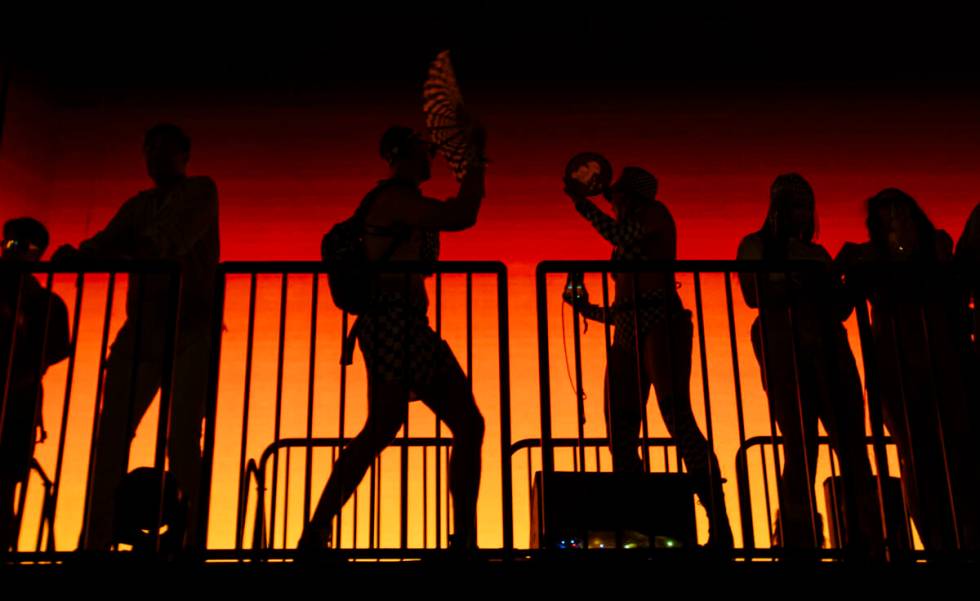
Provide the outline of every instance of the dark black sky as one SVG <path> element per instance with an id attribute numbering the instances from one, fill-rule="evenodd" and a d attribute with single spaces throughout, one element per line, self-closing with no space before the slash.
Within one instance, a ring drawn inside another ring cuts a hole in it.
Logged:
<path id="1" fill-rule="evenodd" d="M 453 4 L 453 8 L 385 9 L 379 2 L 373 14 L 333 12 L 314 16 L 266 7 L 267 13 L 243 15 L 230 10 L 205 14 L 192 10 L 162 14 L 114 15 L 111 21 L 88 16 L 81 22 L 33 23 L 29 34 L 9 36 L 4 45 L 19 71 L 63 87 L 326 87 L 354 82 L 366 87 L 383 82 L 417 81 L 438 49 L 452 48 L 457 71 L 466 74 L 470 86 L 515 81 L 544 88 L 626 84 L 638 87 L 664 81 L 713 82 L 723 81 L 936 82 L 973 83 L 980 80 L 980 41 L 974 19 L 966 15 L 893 8 L 886 11 L 826 8 L 715 12 L 710 10 L 681 14 L 639 7 L 648 3 L 616 6 L 607 2 L 557 9 L 551 14 L 530 13 L 528 1 L 521 9 L 496 3 Z"/>

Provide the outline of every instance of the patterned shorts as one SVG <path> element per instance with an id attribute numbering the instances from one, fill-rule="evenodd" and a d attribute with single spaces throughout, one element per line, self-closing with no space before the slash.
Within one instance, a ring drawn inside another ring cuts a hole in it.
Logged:
<path id="1" fill-rule="evenodd" d="M 683 308 L 678 296 L 663 290 L 656 290 L 641 293 L 637 300 L 638 308 L 634 315 L 632 302 L 614 307 L 613 322 L 615 329 L 614 345 L 632 348 L 635 344 L 633 335 L 634 327 L 638 326 L 642 337 L 651 331 L 655 325 L 668 323 L 669 319 L 675 319 L 685 313 L 691 314 Z"/>
<path id="2" fill-rule="evenodd" d="M 369 373 L 387 382 L 404 382 L 413 391 L 430 385 L 446 375 L 455 363 L 455 359 L 447 343 L 430 327 L 424 307 L 388 299 L 380 307 L 361 316 L 356 326 L 356 335 Z"/>

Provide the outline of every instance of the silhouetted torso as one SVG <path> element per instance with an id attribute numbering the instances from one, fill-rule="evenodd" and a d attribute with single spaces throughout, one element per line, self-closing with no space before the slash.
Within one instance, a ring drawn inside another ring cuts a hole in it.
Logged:
<path id="1" fill-rule="evenodd" d="M 179 264 L 182 278 L 180 306 L 181 333 L 208 332 L 220 246 L 219 239 L 217 190 L 213 181 L 207 177 L 187 177 L 165 190 L 155 188 L 141 192 L 126 202 L 104 229 L 80 245 L 80 250 L 96 257 L 175 260 Z M 139 302 L 140 292 L 135 279 L 127 289 L 127 315 L 134 320 L 142 310 L 142 321 L 150 326 L 165 323 L 167 293 L 170 279 L 160 276 L 144 276 L 143 303 Z"/>
<path id="2" fill-rule="evenodd" d="M 366 229 L 365 244 L 369 260 L 376 261 L 385 256 L 392 244 L 397 244 L 388 261 L 434 261 L 438 259 L 439 249 L 439 231 L 406 224 L 415 220 L 410 212 L 414 203 L 424 198 L 418 186 L 409 182 L 396 182 L 385 186 L 368 211 L 365 219 Z M 428 301 L 422 273 L 406 274 L 381 274 L 379 287 L 382 293 L 399 296 L 407 294 L 410 304 L 427 307 Z"/>
<path id="3" fill-rule="evenodd" d="M 743 294 L 750 307 L 762 307 L 765 311 L 767 336 L 790 335 L 795 329 L 798 343 L 808 346 L 830 343 L 837 344 L 842 335 L 846 338 L 841 322 L 849 315 L 851 308 L 844 300 L 839 282 L 833 280 L 829 270 L 833 259 L 822 245 L 791 239 L 777 249 L 772 248 L 775 244 L 767 239 L 763 232 L 757 232 L 744 237 L 739 246 L 737 258 L 741 260 L 806 261 L 826 267 L 829 271 L 809 270 L 790 273 L 738 274 Z M 753 326 L 754 330 L 760 327 L 758 317 Z"/>
<path id="4" fill-rule="evenodd" d="M 642 229 L 644 233 L 640 239 L 625 246 L 616 246 L 612 254 L 612 260 L 632 260 L 671 261 L 676 259 L 676 228 L 673 218 L 665 205 L 658 201 L 652 201 L 638 208 L 634 213 L 618 221 L 635 221 Z M 645 293 L 657 293 L 661 292 L 672 295 L 676 293 L 675 277 L 673 273 L 648 272 L 640 274 L 613 274 L 616 285 L 615 300 L 616 304 L 631 304 L 633 300 L 633 281 L 637 282 L 636 294 L 642 298 Z"/>
<path id="5" fill-rule="evenodd" d="M 11 391 L 36 391 L 44 372 L 48 366 L 68 356 L 68 322 L 66 306 L 60 297 L 47 291 L 33 276 L 27 275 L 23 279 L 21 295 L 20 315 L 16 321 L 18 329 L 17 333 L 15 359 L 11 368 L 12 377 Z M 14 312 L 17 301 L 17 275 L 4 274 L 0 286 L 0 362 L 0 392 L 4 384 L 9 357 L 8 345 L 14 320 Z M 47 341 L 45 342 L 45 321 L 47 321 Z"/>
<path id="6" fill-rule="evenodd" d="M 12 327 L 17 326 L 14 360 L 10 368 L 11 377 L 3 433 L 3 455 L 4 469 L 26 470 L 30 460 L 34 434 L 35 406 L 40 410 L 42 376 L 48 367 L 67 357 L 69 350 L 68 316 L 65 304 L 59 297 L 43 288 L 33 276 L 27 274 L 23 279 L 19 316 L 15 320 L 14 315 L 17 299 L 17 275 L 5 273 L 0 279 L 0 370 L 0 395 L 6 386 L 6 372 L 10 356 L 8 348 Z"/>

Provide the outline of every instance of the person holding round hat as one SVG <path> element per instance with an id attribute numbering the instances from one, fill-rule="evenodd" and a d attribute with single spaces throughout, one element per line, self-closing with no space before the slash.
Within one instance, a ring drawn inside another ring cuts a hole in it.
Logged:
<path id="1" fill-rule="evenodd" d="M 644 467 L 638 454 L 639 431 L 649 389 L 653 385 L 662 417 L 671 436 L 675 438 L 701 503 L 707 508 L 710 526 L 709 546 L 724 549 L 733 547 L 733 537 L 726 509 L 718 461 L 695 421 L 690 394 L 690 380 L 693 331 L 691 312 L 682 306 L 673 272 L 614 273 L 615 299 L 607 315 L 615 330 L 606 368 L 606 417 L 615 472 L 638 472 Z M 605 197 L 610 201 L 615 218 L 609 216 L 588 199 L 580 183 L 572 176 L 565 176 L 565 191 L 580 214 L 589 221 L 600 235 L 614 245 L 612 260 L 672 261 L 676 259 L 676 226 L 668 208 L 657 198 L 658 180 L 644 168 L 630 166 L 624 168 L 619 179 L 605 190 Z M 574 303 L 586 318 L 599 322 L 608 318 L 602 307 L 589 303 L 586 293 L 565 297 L 566 302 Z"/>

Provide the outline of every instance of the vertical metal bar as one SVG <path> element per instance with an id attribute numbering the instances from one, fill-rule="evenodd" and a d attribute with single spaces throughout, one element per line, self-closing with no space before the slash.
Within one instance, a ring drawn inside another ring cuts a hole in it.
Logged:
<path id="1" fill-rule="evenodd" d="M 45 526 L 49 538 L 53 537 L 53 533 L 54 525 L 51 512 L 51 508 L 53 483 L 49 480 L 44 482 L 44 494 L 41 511 L 41 526 L 38 531 L 38 534 L 35 545 L 35 552 L 40 553 L 44 542 Z"/>
<path id="2" fill-rule="evenodd" d="M 473 382 L 473 293 L 472 272 L 466 272 L 466 331 L 467 379 L 471 389 Z"/>
<path id="3" fill-rule="evenodd" d="M 306 437 L 307 443 L 306 447 L 303 506 L 303 516 L 304 524 L 308 524 L 310 520 L 312 468 L 312 447 L 309 443 L 314 435 L 312 429 L 315 389 L 317 324 L 319 297 L 319 272 L 313 271 L 311 302 L 310 346 L 309 359 L 308 392 L 306 423 Z"/>
<path id="4" fill-rule="evenodd" d="M 435 416 L 435 437 L 437 441 L 435 448 L 435 491 L 434 495 L 435 505 L 435 540 L 437 549 L 442 548 L 442 459 L 440 442 L 441 436 L 441 422 L 438 416 Z M 442 272 L 436 272 L 436 331 L 441 339 L 442 333 Z"/>
<path id="5" fill-rule="evenodd" d="M 899 335 L 895 317 L 893 314 L 888 321 L 893 333 L 892 339 L 895 343 L 892 347 L 893 358 L 899 368 L 895 374 L 898 384 L 900 400 L 904 417 L 905 433 L 907 442 L 910 448 L 913 442 L 911 432 L 911 423 L 908 408 L 908 397 L 906 393 L 903 371 L 902 358 L 899 350 L 900 346 Z M 914 453 L 910 452 L 908 462 L 910 474 L 910 479 L 917 491 L 921 489 L 918 478 L 918 472 Z M 911 515 L 911 501 L 908 497 L 908 493 L 903 473 L 903 495 L 907 517 Z"/>
<path id="6" fill-rule="evenodd" d="M 408 442 L 410 434 L 410 412 L 406 406 L 402 428 L 402 436 L 404 444 L 399 448 L 399 546 L 403 549 L 407 547 L 408 531 L 408 452 Z M 410 277 L 406 273 L 403 278 L 404 283 L 403 296 L 407 313 L 409 300 L 411 297 Z M 411 382 L 411 366 L 406 353 L 403 363 L 403 382 Z M 409 349 L 408 330 L 406 327 L 403 332 L 403 349 Z"/>
<path id="7" fill-rule="evenodd" d="M 406 549 L 408 545 L 408 485 L 409 451 L 408 442 L 410 438 L 409 427 L 408 410 L 406 407 L 406 413 L 405 422 L 403 428 L 403 439 L 405 443 L 400 449 L 399 458 L 399 477 L 400 481 L 399 488 L 399 544 L 401 549 Z"/>
<path id="8" fill-rule="evenodd" d="M 744 446 L 746 439 L 744 409 L 741 383 L 733 298 L 732 272 L 725 272 L 724 276 L 725 284 L 726 306 L 729 330 L 729 336 L 732 360 L 735 398 L 736 402 L 739 448 Z M 752 526 L 751 494 L 742 495 L 743 490 L 739 489 L 740 522 L 742 526 L 743 546 L 747 548 L 754 548 L 754 533 Z"/>
<path id="9" fill-rule="evenodd" d="M 547 272 L 539 265 L 536 271 L 536 284 L 538 331 L 540 404 L 541 434 L 542 472 L 547 475 L 554 472 L 554 457 L 551 427 L 551 401 L 550 378 L 549 344 L 547 292 Z M 544 487 L 544 477 L 542 483 L 542 496 Z"/>
<path id="10" fill-rule="evenodd" d="M 929 371 L 930 395 L 943 461 L 948 499 L 950 509 L 951 525 L 953 529 L 955 543 L 957 551 L 962 550 L 962 544 L 951 470 L 947 449 L 945 429 L 943 425 L 943 419 L 938 396 L 936 392 L 936 377 L 935 356 L 932 350 L 931 339 L 929 335 L 929 329 L 924 306 L 920 306 L 919 313 L 922 326 L 926 352 L 929 357 L 928 367 Z"/>
<path id="11" fill-rule="evenodd" d="M 580 322 L 580 314 L 577 306 L 573 305 L 573 345 L 575 376 L 577 442 L 573 459 L 574 471 L 579 471 L 579 466 L 585 472 L 585 450 L 583 442 L 584 438 L 585 411 L 582 366 Z"/>
<path id="12" fill-rule="evenodd" d="M 887 452 L 885 441 L 883 410 L 878 377 L 878 355 L 870 322 L 866 299 L 863 293 L 854 293 L 855 316 L 857 320 L 867 395 L 867 399 L 876 469 L 876 487 L 879 503 L 879 514 L 882 530 L 888 553 L 893 553 L 895 545 L 893 539 L 894 534 L 890 532 L 886 511 L 887 504 L 885 484 L 889 478 L 889 471 Z M 907 500 L 903 492 L 903 504 L 906 514 L 906 534 L 911 542 L 911 533 L 908 529 L 908 509 Z"/>
<path id="13" fill-rule="evenodd" d="M 763 380 L 769 384 L 770 380 L 768 374 L 768 364 L 766 352 L 766 340 L 767 326 L 766 309 L 763 298 L 759 289 L 759 272 L 753 280 L 757 299 L 759 303 L 760 345 L 760 363 Z M 775 418 L 772 410 L 773 402 L 769 397 L 768 407 L 772 452 L 774 464 L 774 476 L 776 483 L 777 493 L 782 489 L 780 475 L 781 463 L 777 440 Z M 781 511 L 777 515 L 780 537 L 785 540 L 785 529 L 783 525 L 783 518 Z M 771 512 L 768 484 L 766 484 L 766 500 L 767 512 Z M 765 460 L 763 456 L 764 479 L 768 480 L 765 471 Z M 785 547 L 784 540 L 780 540 L 781 545 Z M 772 538 L 770 524 L 770 541 Z"/>
<path id="14" fill-rule="evenodd" d="M 51 524 L 47 544 L 47 551 L 51 552 L 55 551 L 54 529 L 61 478 L 64 462 L 64 455 L 67 432 L 67 425 L 70 414 L 70 408 L 77 351 L 77 344 L 80 327 L 81 307 L 84 285 L 84 274 L 78 274 L 72 324 L 71 325 L 71 336 L 67 369 L 65 391 L 62 413 L 59 429 L 56 465 L 53 483 L 51 514 Z"/>
<path id="15" fill-rule="evenodd" d="M 637 275 L 635 271 L 630 274 L 632 284 L 631 288 L 632 296 L 633 330 L 637 393 L 636 401 L 641 419 L 642 437 L 641 452 L 643 472 L 650 473 L 650 461 L 648 444 L 649 438 L 649 431 L 646 402 L 648 388 L 644 385 L 643 377 L 642 348 L 643 336 L 640 331 L 638 295 L 637 290 Z"/>
<path id="16" fill-rule="evenodd" d="M 358 516 L 358 491 L 360 488 L 359 486 L 355 488 L 353 496 L 352 525 L 352 548 L 357 550 L 358 542 L 357 536 Z M 342 544 L 339 538 L 336 546 L 335 544 L 335 548 L 339 548 Z"/>
<path id="17" fill-rule="evenodd" d="M 279 442 L 281 435 L 281 425 L 283 388 L 286 315 L 288 296 L 288 274 L 284 272 L 281 276 L 280 305 L 278 336 L 277 362 L 274 425 L 274 443 Z M 271 541 L 275 541 L 278 492 L 279 468 L 279 453 L 275 452 L 273 456 L 272 481 L 271 487 L 269 532 Z"/>
<path id="18" fill-rule="evenodd" d="M 287 540 L 289 520 L 289 495 L 290 481 L 291 459 L 291 447 L 286 447 L 285 473 L 283 511 L 283 525 L 282 546 L 283 550 L 287 548 Z M 335 540 L 339 541 L 339 536 Z"/>
<path id="19" fill-rule="evenodd" d="M 3 389 L 0 393 L 0 443 L 2 441 L 6 417 L 6 411 L 13 373 L 13 366 L 15 362 L 17 338 L 17 321 L 22 309 L 24 279 L 33 276 L 20 270 L 17 274 L 17 290 L 13 316 L 12 315 L 11 329 L 7 346 L 8 351 L 7 364 L 3 367 L 5 374 Z"/>
<path id="20" fill-rule="evenodd" d="M 369 507 L 369 519 L 368 542 L 368 548 L 372 550 L 375 546 L 375 525 L 376 499 L 377 475 L 379 471 L 378 466 L 380 454 L 372 464 L 370 470 L 370 484 Z"/>
<path id="21" fill-rule="evenodd" d="M 817 514 L 813 484 L 809 476 L 811 472 L 811 461 L 807 447 L 807 438 L 806 421 L 804 413 L 803 393 L 799 362 L 800 358 L 799 326 L 795 317 L 794 303 L 790 302 L 787 311 L 791 329 L 791 354 L 793 370 L 800 431 L 801 449 L 804 462 L 806 490 L 811 529 L 813 547 L 817 548 L 819 540 L 817 529 Z M 787 282 L 791 280 L 791 273 L 787 272 L 786 277 Z M 787 498 L 792 492 L 786 491 Z"/>
<path id="22" fill-rule="evenodd" d="M 467 367 L 466 373 L 470 391 L 472 394 L 473 386 L 473 367 L 474 363 L 473 352 L 473 296 L 472 273 L 468 271 L 465 276 L 466 284 L 466 345 Z M 474 515 L 474 522 L 478 517 Z"/>
<path id="23" fill-rule="evenodd" d="M 447 535 L 447 542 L 451 530 L 450 526 L 454 512 L 454 507 L 451 502 L 450 493 L 449 478 L 447 473 L 446 481 L 444 502 L 446 509 L 445 514 L 445 531 Z M 445 463 L 448 469 L 450 458 L 450 451 L 449 447 L 445 447 Z"/>
<path id="24" fill-rule="evenodd" d="M 528 447 L 526 451 L 527 488 L 530 501 L 530 507 L 533 508 L 534 501 L 533 498 L 533 479 L 532 452 L 532 448 Z M 529 509 L 529 516 L 530 516 L 533 509 Z"/>
<path id="25" fill-rule="evenodd" d="M 715 451 L 714 446 L 713 423 L 711 411 L 708 369 L 708 364 L 706 354 L 706 338 L 704 326 L 704 317 L 701 281 L 701 273 L 696 271 L 694 273 L 696 312 L 698 325 L 698 333 L 704 404 L 708 452 L 707 462 L 708 484 L 712 520 L 717 519 L 718 509 L 718 501 L 713 483 L 716 476 L 721 481 L 720 474 L 713 474 L 714 468 Z"/>
<path id="26" fill-rule="evenodd" d="M 130 373 L 126 426 L 127 442 L 124 449 L 124 457 L 119 459 L 128 471 L 132 434 L 136 429 L 134 423 L 134 413 L 140 366 L 142 355 L 142 338 L 144 327 L 144 313 L 143 309 L 145 294 L 144 277 L 140 274 L 129 272 L 128 277 L 127 287 L 132 287 L 135 279 L 137 290 L 137 298 L 135 319 L 131 320 L 127 318 L 127 322 L 135 324 L 135 332 L 133 350 L 133 361 Z"/>
<path id="27" fill-rule="evenodd" d="M 763 475 L 764 497 L 767 518 L 766 524 L 770 542 L 773 540 L 774 534 L 772 521 L 773 515 L 770 494 L 770 488 L 768 474 L 768 470 L 766 462 L 764 444 L 760 448 L 760 455 Z M 777 492 L 778 490 L 778 477 L 779 467 L 777 463 L 774 470 L 777 477 Z M 773 445 L 777 444 L 774 437 L 771 441 Z M 777 457 L 776 453 L 773 452 L 774 462 Z"/>
<path id="28" fill-rule="evenodd" d="M 382 458 L 379 453 L 377 461 L 378 469 L 376 474 L 377 480 L 377 494 L 375 497 L 375 502 L 377 506 L 375 517 L 376 522 L 375 527 L 375 535 L 376 539 L 375 544 L 375 548 L 380 548 L 381 544 L 381 521 L 382 505 L 381 501 L 382 497 L 382 485 L 383 481 Z"/>
<path id="29" fill-rule="evenodd" d="M 842 492 L 837 485 L 837 471 L 836 462 L 832 445 L 828 445 L 828 453 L 831 471 L 831 495 L 836 507 L 832 507 L 834 519 L 833 526 L 838 535 L 837 538 L 842 547 L 844 541 L 843 536 L 843 532 L 841 527 L 842 521 L 840 514 L 839 508 L 843 507 L 843 498 L 839 496 Z M 853 490 L 850 494 L 856 494 Z M 852 524 L 852 533 L 854 528 Z M 828 511 L 832 510 L 828 507 Z"/>
<path id="30" fill-rule="evenodd" d="M 347 366 L 344 361 L 341 361 L 340 372 L 339 411 L 339 428 L 338 435 L 341 453 L 345 446 L 346 399 L 347 395 Z M 349 316 L 347 312 L 343 310 L 342 315 L 342 325 L 341 348 L 343 349 L 349 335 Z M 341 539 L 342 531 L 343 507 L 338 512 L 336 522 L 335 548 L 339 547 Z M 334 456 L 334 465 L 336 460 L 336 456 Z"/>
<path id="31" fill-rule="evenodd" d="M 242 550 L 245 521 L 245 499 L 247 483 L 246 474 L 246 460 L 251 390 L 252 360 L 254 349 L 254 343 L 257 277 L 253 271 L 250 276 L 245 373 L 241 439 L 239 469 L 238 513 L 236 523 L 236 550 Z"/>
<path id="32" fill-rule="evenodd" d="M 176 360 L 181 288 L 181 280 L 179 271 L 174 270 L 171 275 L 168 296 L 166 325 L 171 327 L 164 341 L 164 351 L 161 375 L 160 401 L 154 467 L 159 471 L 157 519 L 154 531 L 154 544 L 156 551 L 160 553 L 160 531 L 163 523 L 165 482 L 165 469 L 173 409 L 173 386 Z"/>
<path id="33" fill-rule="evenodd" d="M 506 267 L 501 264 L 497 276 L 498 351 L 500 390 L 500 418 L 502 489 L 503 546 L 506 551 L 513 551 L 513 477 L 510 451 L 511 445 L 511 411 L 509 349 L 509 315 L 508 284 Z"/>
<path id="34" fill-rule="evenodd" d="M 170 423 L 173 418 L 173 407 L 174 377 L 177 352 L 177 337 L 180 331 L 180 294 L 181 280 L 179 271 L 174 270 L 170 277 L 170 286 L 168 290 L 166 325 L 173 335 L 165 337 L 163 343 L 163 363 L 160 380 L 160 411 L 157 418 L 157 430 L 156 451 L 153 465 L 160 473 L 157 491 L 157 514 L 156 527 L 153 531 L 153 543 L 158 554 L 160 550 L 160 530 L 163 524 L 164 486 L 166 482 L 166 473 L 167 449 L 170 443 Z"/>
<path id="35" fill-rule="evenodd" d="M 215 446 L 216 420 L 216 413 L 219 384 L 226 288 L 226 274 L 219 265 L 215 278 L 215 295 L 212 306 L 209 373 L 207 397 L 205 407 L 204 438 L 200 492 L 199 496 L 198 541 L 200 551 L 206 551 L 210 516 L 210 504 Z"/>
<path id="36" fill-rule="evenodd" d="M 52 288 L 54 273 L 48 272 L 45 285 L 47 301 L 45 309 L 45 318 L 42 332 L 41 351 L 38 360 L 38 385 L 35 394 L 34 410 L 32 423 L 38 424 L 38 411 L 42 410 L 43 386 L 42 379 L 46 370 L 45 360 L 48 350 L 47 342 L 49 337 L 51 314 L 53 303 Z M 42 504 L 42 513 L 38 528 L 37 536 L 36 551 L 40 550 L 43 536 L 45 520 L 45 514 L 50 496 L 50 483 L 44 481 L 45 493 Z M 15 548 L 19 539 L 22 520 L 18 519 L 14 542 Z M 25 492 L 30 479 L 24 481 L 22 486 Z M 23 516 L 23 501 L 19 513 Z M 38 473 L 43 474 L 38 463 Z M 35 433 L 32 429 L 32 440 Z"/>
<path id="37" fill-rule="evenodd" d="M 609 300 L 609 292 L 608 271 L 603 271 L 601 275 L 603 306 L 603 325 L 605 358 L 604 397 L 603 401 L 607 433 L 608 445 L 611 452 L 613 441 L 613 422 L 611 412 L 610 403 L 611 387 L 609 375 L 609 361 L 612 343 L 611 334 L 611 326 L 610 322 L 613 318 Z M 597 471 L 600 471 L 597 466 Z"/>
<path id="38" fill-rule="evenodd" d="M 111 271 L 107 287 L 107 298 L 103 324 L 102 338 L 100 343 L 99 372 L 93 414 L 93 423 L 90 450 L 83 518 L 84 530 L 82 534 L 82 548 L 88 548 L 89 530 L 92 510 L 91 501 L 91 490 L 95 472 L 96 452 L 96 446 L 98 438 L 106 364 L 106 352 L 108 344 L 109 331 L 111 320 L 116 273 Z"/>

